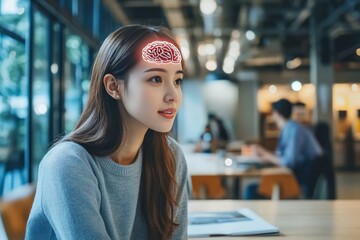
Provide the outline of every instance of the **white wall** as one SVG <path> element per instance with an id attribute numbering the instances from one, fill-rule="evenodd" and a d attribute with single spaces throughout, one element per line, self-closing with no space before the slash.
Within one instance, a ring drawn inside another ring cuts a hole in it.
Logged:
<path id="1" fill-rule="evenodd" d="M 183 93 L 183 98 L 182 105 L 179 112 L 177 117 L 178 123 L 178 140 L 180 143 L 197 142 L 204 128 L 205 122 L 206 124 L 207 116 L 204 98 L 202 95 L 202 91 L 203 81 L 197 80 L 190 80 L 188 79 L 183 81 L 182 91 Z"/>
<path id="2" fill-rule="evenodd" d="M 205 106 L 208 113 L 213 113 L 222 120 L 226 129 L 229 134 L 230 139 L 235 138 L 236 133 L 235 126 L 236 125 L 235 120 L 237 114 L 238 102 L 238 92 L 237 85 L 226 80 L 217 80 L 213 81 L 205 82 L 202 91 L 205 101 Z"/>
<path id="3" fill-rule="evenodd" d="M 185 80 L 183 84 L 183 103 L 178 116 L 178 139 L 180 143 L 197 142 L 207 122 L 207 114 L 210 112 L 214 113 L 223 120 L 225 127 L 229 134 L 231 139 L 253 139 L 258 137 L 258 115 L 256 97 L 257 86 L 255 82 L 249 82 L 235 83 L 225 80 L 208 81 L 198 80 Z"/>

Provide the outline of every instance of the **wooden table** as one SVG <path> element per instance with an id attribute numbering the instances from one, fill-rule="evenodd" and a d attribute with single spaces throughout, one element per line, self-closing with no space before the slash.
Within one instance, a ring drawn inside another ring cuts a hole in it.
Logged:
<path id="1" fill-rule="evenodd" d="M 249 183 L 254 182 L 258 182 L 260 178 L 264 172 L 270 170 L 267 168 L 249 168 L 249 165 L 236 165 L 235 160 L 244 161 L 250 161 L 255 157 L 239 156 L 229 157 L 233 159 L 233 163 L 230 167 L 225 165 L 225 161 L 226 157 L 223 157 L 218 154 L 184 152 L 187 163 L 190 176 L 216 176 L 225 177 L 230 181 L 227 181 L 227 187 L 228 197 L 233 198 L 242 198 L 243 194 L 242 192 Z M 289 171 L 287 168 L 281 167 L 272 167 L 271 170 L 280 172 Z"/>
<path id="2" fill-rule="evenodd" d="M 192 176 L 214 176 L 212 175 L 220 176 L 235 177 L 250 176 L 248 177 L 255 176 L 260 176 L 263 169 L 248 169 L 245 165 L 241 166 L 235 164 L 235 157 L 231 166 L 225 166 L 225 161 L 226 157 L 222 157 L 217 154 L 201 153 L 185 153 L 185 157 L 187 162 L 189 174 Z M 249 161 L 255 157 L 236 156 L 237 159 L 244 161 L 248 160 Z"/>
<path id="3" fill-rule="evenodd" d="M 264 219 L 274 226 L 279 227 L 280 231 L 280 235 L 269 236 L 225 237 L 213 238 L 217 240 L 226 239 L 264 239 L 268 240 L 277 239 L 303 240 L 307 239 L 316 240 L 355 240 L 360 239 L 360 200 L 345 200 L 323 201 L 295 200 L 283 201 L 285 200 L 278 201 L 262 200 L 254 201 L 232 200 L 189 200 L 189 212 L 196 211 L 217 211 L 232 210 L 242 208 L 249 208 L 259 215 Z M 201 238 L 192 238 L 196 240 Z"/>

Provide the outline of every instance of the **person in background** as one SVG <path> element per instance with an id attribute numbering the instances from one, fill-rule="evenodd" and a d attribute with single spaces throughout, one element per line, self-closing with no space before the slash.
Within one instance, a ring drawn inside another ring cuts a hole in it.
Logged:
<path id="1" fill-rule="evenodd" d="M 40 164 L 36 195 L 26 228 L 26 239 L 153 239 L 187 239 L 187 168 L 184 156 L 177 142 L 168 136 L 182 100 L 181 84 L 183 79 L 184 63 L 179 46 L 166 28 L 137 25 L 128 25 L 120 28 L 108 36 L 103 43 L 93 65 L 89 98 L 86 106 L 74 131 L 67 135 L 46 154 Z"/>
<path id="2" fill-rule="evenodd" d="M 210 124 L 207 124 L 205 127 L 204 132 L 201 134 L 200 139 L 200 143 L 199 148 L 200 146 L 200 151 L 198 152 L 210 153 L 215 152 L 215 147 L 216 149 L 214 136 L 211 129 Z"/>
<path id="3" fill-rule="evenodd" d="M 272 104 L 272 116 L 277 126 L 281 132 L 275 154 L 258 145 L 252 145 L 251 147 L 255 155 L 259 156 L 263 161 L 272 163 L 273 164 L 290 168 L 295 175 L 301 187 L 304 197 L 310 198 L 312 193 L 309 190 L 307 178 L 311 173 L 314 161 L 323 154 L 323 150 L 315 138 L 313 133 L 309 129 L 298 122 L 291 120 L 290 119 L 292 111 L 292 103 L 286 99 L 281 99 Z M 249 198 L 253 198 L 256 194 L 252 194 L 257 187 L 250 186 L 245 195 Z"/>
<path id="4" fill-rule="evenodd" d="M 222 120 L 214 114 L 213 113 L 209 113 L 208 116 L 208 124 L 210 127 L 213 135 L 216 142 L 216 148 L 225 148 L 227 143 L 229 140 L 229 136 L 225 127 Z"/>
<path id="5" fill-rule="evenodd" d="M 199 142 L 196 144 L 195 148 L 195 152 L 213 153 L 217 151 L 219 149 L 225 149 L 228 141 L 229 139 L 228 134 L 224 126 L 223 121 L 214 114 L 209 112 L 208 117 L 208 121 L 204 128 L 203 132 L 200 136 Z"/>
<path id="6" fill-rule="evenodd" d="M 298 101 L 292 104 L 292 112 L 291 119 L 295 121 L 299 122 L 304 125 L 308 127 L 311 127 L 311 124 L 310 117 L 306 108 L 306 107 L 305 103 Z"/>

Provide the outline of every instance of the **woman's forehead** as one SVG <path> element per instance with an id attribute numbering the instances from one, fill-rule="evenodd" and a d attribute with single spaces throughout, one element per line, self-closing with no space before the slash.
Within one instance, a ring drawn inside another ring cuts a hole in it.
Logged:
<path id="1" fill-rule="evenodd" d="M 152 41 L 146 42 L 142 48 L 141 53 L 141 59 L 150 63 L 155 63 L 159 64 L 166 63 L 171 63 L 175 64 L 177 63 L 181 63 L 182 59 L 182 57 L 179 49 L 172 43 L 168 41 L 164 40 L 156 40 Z"/>
<path id="2" fill-rule="evenodd" d="M 182 56 L 180 51 L 175 44 L 165 39 L 153 38 L 144 41 L 140 46 L 136 54 L 137 62 L 135 69 L 141 71 L 145 68 L 160 68 L 169 69 L 183 70 L 183 62 Z"/>

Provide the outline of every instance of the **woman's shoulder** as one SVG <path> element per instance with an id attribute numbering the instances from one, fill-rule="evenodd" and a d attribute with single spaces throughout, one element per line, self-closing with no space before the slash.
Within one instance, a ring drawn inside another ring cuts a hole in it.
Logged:
<path id="1" fill-rule="evenodd" d="M 169 146 L 173 152 L 177 153 L 178 152 L 182 153 L 182 150 L 180 144 L 173 138 L 169 136 L 168 135 L 167 139 Z"/>
<path id="2" fill-rule="evenodd" d="M 91 155 L 81 145 L 71 141 L 64 141 L 59 143 L 58 143 L 50 149 L 44 157 L 41 162 L 41 167 L 51 166 L 51 168 L 58 167 L 62 168 L 66 168 L 71 166 L 76 167 L 85 166 L 83 165 L 88 165 L 90 159 L 92 159 Z"/>
<path id="3" fill-rule="evenodd" d="M 87 155 L 91 156 L 90 155 L 86 150 L 84 147 L 77 143 L 72 141 L 63 141 L 58 143 L 51 148 L 48 153 L 53 154 L 68 155 L 66 156 L 73 155 L 77 155 L 77 156 L 81 155 L 83 156 Z"/>
<path id="4" fill-rule="evenodd" d="M 180 145 L 176 140 L 171 137 L 168 137 L 168 143 L 171 149 L 178 164 L 182 165 L 186 165 L 186 162 L 184 154 Z"/>

